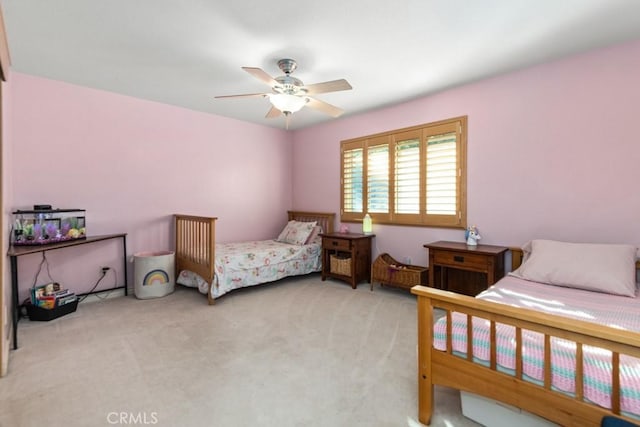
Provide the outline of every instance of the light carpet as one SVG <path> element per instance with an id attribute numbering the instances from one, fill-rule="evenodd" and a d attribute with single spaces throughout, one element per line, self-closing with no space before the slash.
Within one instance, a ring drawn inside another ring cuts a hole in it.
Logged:
<path id="1" fill-rule="evenodd" d="M 322 282 L 317 274 L 231 292 L 218 300 L 214 306 L 207 306 L 206 297 L 193 290 L 180 287 L 170 296 L 149 300 L 124 297 L 80 304 L 76 313 L 48 322 L 19 322 L 19 350 L 11 351 L 8 377 L 0 379 L 0 427 L 145 425 L 178 426 L 416 426 L 417 422 L 416 299 L 406 291 L 375 286 L 373 293 L 364 282 L 355 291 L 342 282 L 330 280 Z M 478 426 L 461 415 L 459 392 L 437 387 L 433 426 Z"/>

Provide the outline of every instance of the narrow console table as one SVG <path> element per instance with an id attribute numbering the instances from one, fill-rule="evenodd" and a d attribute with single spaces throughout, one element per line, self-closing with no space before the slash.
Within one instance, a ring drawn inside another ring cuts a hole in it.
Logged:
<path id="1" fill-rule="evenodd" d="M 125 295 L 127 295 L 128 282 L 127 277 L 126 238 L 126 233 L 114 234 L 94 236 L 90 236 L 83 239 L 72 240 L 64 242 L 33 246 L 10 246 L 9 250 L 7 254 L 10 258 L 11 272 L 12 298 L 12 315 L 13 337 L 13 349 L 18 349 L 17 332 L 17 327 L 20 315 L 19 291 L 18 286 L 18 257 L 31 254 L 42 253 L 53 250 L 65 248 L 112 239 L 122 239 L 123 249 L 123 259 L 124 285 L 108 289 L 102 290 L 99 292 L 124 288 Z"/>

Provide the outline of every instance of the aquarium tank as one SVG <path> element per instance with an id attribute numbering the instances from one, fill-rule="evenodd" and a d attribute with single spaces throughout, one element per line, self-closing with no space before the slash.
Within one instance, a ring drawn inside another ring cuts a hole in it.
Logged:
<path id="1" fill-rule="evenodd" d="M 77 239 L 81 239 L 86 237 L 86 211 L 82 209 L 37 209 L 33 210 L 17 210 L 13 213 L 13 219 L 11 237 L 11 243 L 14 245 L 39 245 L 60 242 Z"/>

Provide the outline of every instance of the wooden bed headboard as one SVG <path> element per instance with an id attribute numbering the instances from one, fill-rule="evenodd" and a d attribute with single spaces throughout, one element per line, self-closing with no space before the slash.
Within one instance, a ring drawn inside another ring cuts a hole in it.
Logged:
<path id="1" fill-rule="evenodd" d="M 508 248 L 510 249 L 512 257 L 511 266 L 511 271 L 515 270 L 522 264 L 524 253 L 522 249 L 518 247 L 512 247 Z"/>
<path id="2" fill-rule="evenodd" d="M 314 212 L 296 211 L 288 211 L 288 220 L 294 220 L 302 222 L 311 222 L 316 221 L 318 225 L 322 227 L 324 233 L 333 233 L 334 229 L 335 213 Z"/>

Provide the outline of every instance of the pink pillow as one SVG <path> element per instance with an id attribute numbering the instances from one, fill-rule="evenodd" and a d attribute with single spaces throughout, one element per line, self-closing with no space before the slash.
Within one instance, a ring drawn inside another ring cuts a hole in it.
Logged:
<path id="1" fill-rule="evenodd" d="M 519 268 L 510 274 L 523 279 L 551 285 L 561 286 L 631 297 L 635 297 L 636 291 L 636 247 L 629 245 L 609 244 L 570 243 L 547 240 L 533 240 L 530 244 L 530 254 Z M 527 244 L 525 250 L 529 249 Z"/>

